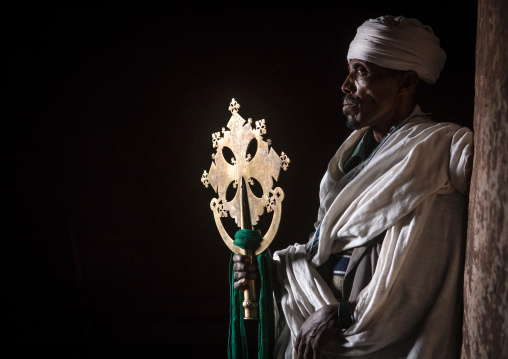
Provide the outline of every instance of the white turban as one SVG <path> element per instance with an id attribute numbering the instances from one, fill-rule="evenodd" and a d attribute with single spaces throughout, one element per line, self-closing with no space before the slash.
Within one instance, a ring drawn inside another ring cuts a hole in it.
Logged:
<path id="1" fill-rule="evenodd" d="M 435 36 L 431 27 L 422 25 L 420 21 L 412 18 L 384 16 L 379 18 L 366 21 L 357 29 L 357 33 L 349 48 L 347 59 L 358 59 L 370 62 L 382 67 L 405 71 L 412 70 L 416 72 L 420 78 L 429 83 L 435 83 L 444 65 L 446 58 L 446 54 L 440 46 L 440 40 Z"/>

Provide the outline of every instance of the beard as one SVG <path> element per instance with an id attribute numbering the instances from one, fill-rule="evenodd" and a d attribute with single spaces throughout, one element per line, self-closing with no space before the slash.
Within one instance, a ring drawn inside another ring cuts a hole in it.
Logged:
<path id="1" fill-rule="evenodd" d="M 360 124 L 358 123 L 353 115 L 345 113 L 347 112 L 345 111 L 343 111 L 343 112 L 346 117 L 346 127 L 351 130 L 357 130 L 361 128 Z"/>
<path id="2" fill-rule="evenodd" d="M 350 113 L 349 111 L 343 110 L 343 112 L 346 117 L 346 127 L 351 130 L 357 130 L 361 128 L 360 124 L 356 121 L 355 116 Z M 346 94 L 343 101 L 346 102 L 354 104 L 358 106 L 358 101 L 347 95 Z"/>

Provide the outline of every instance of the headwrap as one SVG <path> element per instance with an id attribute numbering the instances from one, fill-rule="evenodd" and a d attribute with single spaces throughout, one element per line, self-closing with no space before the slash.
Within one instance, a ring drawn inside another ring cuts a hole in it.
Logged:
<path id="1" fill-rule="evenodd" d="M 440 46 L 440 40 L 435 36 L 431 27 L 424 25 L 416 19 L 399 16 L 385 16 L 368 20 L 357 29 L 357 33 L 350 45 L 347 57 L 348 61 L 352 59 L 358 59 L 370 62 L 382 67 L 398 70 L 407 71 L 411 70 L 416 72 L 422 80 L 431 84 L 436 82 L 443 67 L 446 59 L 446 54 Z"/>

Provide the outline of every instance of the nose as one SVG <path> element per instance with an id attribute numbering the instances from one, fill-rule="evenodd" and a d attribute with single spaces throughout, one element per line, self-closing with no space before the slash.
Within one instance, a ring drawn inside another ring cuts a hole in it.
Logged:
<path id="1" fill-rule="evenodd" d="M 356 90 L 354 83 L 353 75 L 352 71 L 351 73 L 349 73 L 346 79 L 343 84 L 342 83 L 341 89 L 344 94 L 351 94 L 355 92 Z"/>

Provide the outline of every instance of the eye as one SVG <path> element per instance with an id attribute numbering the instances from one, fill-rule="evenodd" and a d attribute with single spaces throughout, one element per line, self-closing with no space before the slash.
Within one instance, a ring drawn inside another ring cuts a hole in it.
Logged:
<path id="1" fill-rule="evenodd" d="M 358 76 L 362 76 L 366 75 L 367 71 L 365 67 L 361 66 L 358 66 L 355 70 L 355 74 Z"/>

